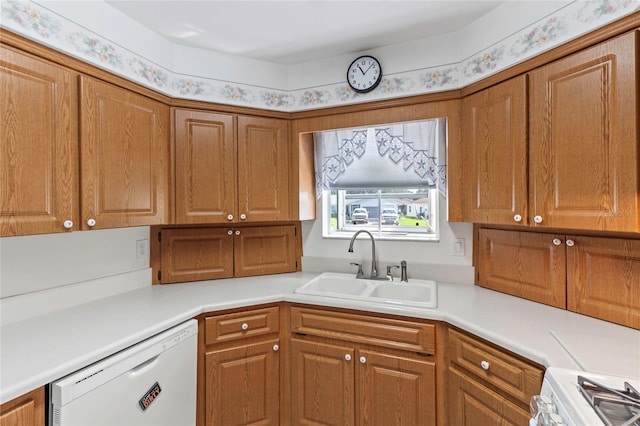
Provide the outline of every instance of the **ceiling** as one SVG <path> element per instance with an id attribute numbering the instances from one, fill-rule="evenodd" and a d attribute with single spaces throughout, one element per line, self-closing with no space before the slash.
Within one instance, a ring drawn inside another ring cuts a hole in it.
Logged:
<path id="1" fill-rule="evenodd" d="M 405 1 L 401 0 L 370 1 L 366 0 L 348 1 L 337 0 L 239 1 L 188 1 L 146 0 L 139 1 L 118 0 L 105 2 L 139 23 L 174 43 L 227 54 L 287 65 L 298 64 L 335 56 L 354 53 L 457 31 L 500 5 L 504 1 L 452 0 L 446 1 L 424 0 Z"/>

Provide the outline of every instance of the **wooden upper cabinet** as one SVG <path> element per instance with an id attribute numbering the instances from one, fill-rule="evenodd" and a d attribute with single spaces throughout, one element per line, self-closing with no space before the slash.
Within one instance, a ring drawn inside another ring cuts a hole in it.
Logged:
<path id="1" fill-rule="evenodd" d="M 264 221 L 280 221 L 290 219 L 289 195 L 290 191 L 288 125 L 286 120 L 258 117 L 238 116 L 238 142 L 237 146 L 238 162 L 237 176 L 238 182 L 238 213 L 241 221 L 259 222 Z"/>
<path id="2" fill-rule="evenodd" d="M 207 112 L 182 109 L 174 109 L 175 176 L 175 194 L 174 198 L 176 223 L 228 223 L 228 215 L 236 216 L 236 167 L 235 126 L 234 116 Z"/>
<path id="3" fill-rule="evenodd" d="M 239 277 L 291 272 L 295 272 L 297 268 L 296 260 L 295 225 L 249 227 L 238 229 L 234 232 L 234 276 Z"/>
<path id="4" fill-rule="evenodd" d="M 528 215 L 527 166 L 527 85 L 526 76 L 520 76 L 464 98 L 462 102 L 463 176 L 463 186 L 466 192 L 463 203 L 463 219 L 468 222 L 481 223 L 526 224 Z"/>
<path id="5" fill-rule="evenodd" d="M 169 222 L 169 107 L 159 102 L 116 86 L 87 77 L 82 76 L 80 102 L 81 129 L 80 133 L 81 161 L 82 229 L 93 229 L 160 224 Z"/>
<path id="6" fill-rule="evenodd" d="M 572 311 L 631 327 L 640 329 L 640 240 L 570 236 L 566 240 L 571 240 L 574 244 L 567 248 L 567 277 L 568 309 Z"/>
<path id="7" fill-rule="evenodd" d="M 562 235 L 489 229 L 480 229 L 479 234 L 477 276 L 476 284 L 498 291 L 564 309 L 566 308 L 566 262 L 564 238 Z"/>
<path id="8" fill-rule="evenodd" d="M 0 47 L 0 236 L 6 236 L 61 232 L 78 229 L 78 177 L 77 94 L 77 74 L 66 69 L 8 48 Z"/>
<path id="9" fill-rule="evenodd" d="M 175 177 L 175 210 L 177 223 L 226 223 L 280 221 L 289 220 L 289 161 L 288 124 L 286 120 L 256 117 L 241 116 L 183 109 L 174 109 Z"/>
<path id="10" fill-rule="evenodd" d="M 161 257 L 161 282 L 169 283 L 206 280 L 220 278 L 225 278 L 233 276 L 233 237 L 228 234 L 228 230 L 223 228 L 196 228 L 192 229 L 166 229 L 162 231 Z"/>
<path id="11" fill-rule="evenodd" d="M 632 32 L 592 47 L 534 70 L 530 74 L 530 206 L 535 226 L 577 229 L 635 232 L 639 230 L 639 201 L 638 92 L 638 71 L 637 66 L 638 32 Z"/>

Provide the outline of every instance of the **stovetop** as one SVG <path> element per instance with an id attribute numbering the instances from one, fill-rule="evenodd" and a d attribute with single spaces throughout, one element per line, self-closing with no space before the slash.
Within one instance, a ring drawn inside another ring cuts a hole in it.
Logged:
<path id="1" fill-rule="evenodd" d="M 578 378 L 578 385 L 582 395 L 593 408 L 606 426 L 640 426 L 640 393 L 625 379 L 623 388 L 611 388 L 595 380 L 579 375 Z"/>
<path id="2" fill-rule="evenodd" d="M 603 397 L 610 391 L 593 389 L 594 382 L 609 389 L 621 390 L 623 394 L 627 392 L 633 396 L 633 391 L 629 392 L 626 388 L 625 383 L 636 389 L 640 389 L 640 378 L 628 378 L 559 368 L 549 367 L 545 374 L 541 395 L 551 398 L 558 413 L 563 419 L 565 424 L 571 426 L 623 425 L 628 426 L 640 426 L 640 422 L 635 421 L 628 423 L 621 419 L 625 417 L 624 411 L 630 409 L 628 405 L 622 409 L 615 403 L 611 402 L 611 396 Z M 587 394 L 591 393 L 595 397 L 602 412 L 612 417 L 611 423 L 606 423 L 592 406 L 581 390 L 581 386 L 578 381 L 579 376 L 583 377 L 582 382 L 587 382 Z M 630 410 L 635 410 L 632 403 Z M 618 394 L 615 399 L 621 399 Z"/>

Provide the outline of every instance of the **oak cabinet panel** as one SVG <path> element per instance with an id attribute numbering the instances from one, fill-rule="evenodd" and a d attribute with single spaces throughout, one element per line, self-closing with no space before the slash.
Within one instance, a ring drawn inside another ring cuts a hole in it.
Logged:
<path id="1" fill-rule="evenodd" d="M 355 352 L 354 348 L 342 345 L 300 340 L 293 338 L 290 343 L 291 395 L 291 423 L 299 425 L 320 425 L 351 426 L 355 425 L 355 385 L 354 381 L 355 363 Z"/>
<path id="2" fill-rule="evenodd" d="M 7 236 L 61 232 L 79 229 L 78 172 L 78 153 L 77 74 L 64 68 L 5 47 L 0 47 L 0 155 L 0 236 Z"/>
<path id="3" fill-rule="evenodd" d="M 528 425 L 530 417 L 528 406 L 531 396 L 538 394 L 542 385 L 544 369 L 497 346 L 481 340 L 470 334 L 449 328 L 447 332 L 448 337 L 447 350 L 447 369 L 448 383 L 447 398 L 449 423 L 453 425 L 483 426 L 488 425 Z"/>
<path id="4" fill-rule="evenodd" d="M 279 424 L 279 354 L 278 350 L 279 340 L 274 339 L 268 341 L 250 344 L 224 349 L 208 351 L 205 355 L 206 371 L 206 418 L 205 425 L 212 426 L 274 425 Z"/>
<path id="5" fill-rule="evenodd" d="M 44 388 L 40 388 L 5 403 L 0 406 L 0 426 L 43 426 L 45 423 L 45 393 Z"/>
<path id="6" fill-rule="evenodd" d="M 463 184 L 466 195 L 463 205 L 463 218 L 469 222 L 508 225 L 524 225 L 533 227 L 632 232 L 640 232 L 640 179 L 638 131 L 638 32 L 630 32 L 535 69 L 526 75 L 517 77 L 466 97 L 462 102 L 463 124 L 462 128 Z"/>
<path id="7" fill-rule="evenodd" d="M 294 336 L 290 345 L 291 385 L 290 393 L 291 424 L 322 425 L 367 425 L 428 426 L 436 424 L 436 382 L 435 345 L 428 338 L 435 340 L 435 335 L 420 327 L 434 325 L 425 323 L 294 306 L 291 310 L 291 331 Z M 408 340 L 424 342 L 424 346 L 415 344 L 406 345 L 405 339 L 411 335 Z M 397 330 L 400 342 L 393 344 L 393 330 Z"/>
<path id="8" fill-rule="evenodd" d="M 169 223 L 169 195 L 168 186 L 169 164 L 169 108 L 162 103 L 107 83 L 83 76 L 81 80 L 80 111 L 81 123 L 80 140 L 81 148 L 82 229 L 96 229 Z"/>
<path id="9" fill-rule="evenodd" d="M 256 222 L 263 221 L 276 221 L 289 220 L 289 180 L 289 159 L 288 124 L 286 120 L 258 117 L 238 116 L 238 178 L 238 212 L 241 220 Z"/>
<path id="10" fill-rule="evenodd" d="M 359 406 L 359 424 L 384 426 L 391 425 L 414 425 L 427 426 L 436 424 L 436 394 L 435 363 L 431 361 L 414 359 L 367 349 L 358 349 L 359 370 L 358 383 Z"/>
<path id="11" fill-rule="evenodd" d="M 484 426 L 488 425 L 515 426 L 529 425 L 530 413 L 514 404 L 505 398 L 455 369 L 449 368 L 449 384 L 450 388 L 448 402 L 450 407 L 449 412 L 449 420 L 452 425 L 467 426 Z"/>
<path id="12" fill-rule="evenodd" d="M 206 316 L 200 320 L 200 338 L 198 420 L 199 426 L 213 426 L 278 425 L 280 421 L 280 363 L 279 306 L 262 306 L 249 308 L 233 312 Z"/>
<path id="13" fill-rule="evenodd" d="M 640 223 L 639 193 L 640 181 L 638 134 L 638 32 L 633 32 L 615 38 L 539 68 L 530 73 L 530 211 L 538 219 L 533 226 L 575 229 L 638 232 Z"/>
<path id="14" fill-rule="evenodd" d="M 278 273 L 295 272 L 298 267 L 298 255 L 296 251 L 297 239 L 296 225 L 251 226 L 231 229 L 226 227 L 214 228 L 210 227 L 194 228 L 161 228 L 158 232 L 158 237 L 161 241 L 152 251 L 152 265 L 155 269 L 153 278 L 155 283 L 170 283 L 273 274 Z"/>
<path id="15" fill-rule="evenodd" d="M 526 76 L 520 76 L 464 98 L 462 102 L 463 124 L 462 129 L 463 147 L 463 185 L 467 192 L 464 198 L 463 217 L 465 221 L 476 223 L 501 223 L 526 224 L 528 219 L 527 165 L 528 160 L 527 129 L 527 83 Z"/>
<path id="16" fill-rule="evenodd" d="M 566 261 L 564 239 L 562 235 L 528 232 L 511 231 L 481 228 L 479 232 L 478 257 L 476 284 L 498 291 L 557 307 L 566 310 Z"/>
<path id="17" fill-rule="evenodd" d="M 574 242 L 573 247 L 567 247 L 567 277 L 568 309 L 572 311 L 635 328 L 640 330 L 640 240 L 570 236 L 567 238 Z"/>
<path id="18" fill-rule="evenodd" d="M 233 238 L 227 234 L 227 230 L 220 228 L 198 228 L 196 229 L 166 229 L 162 231 L 161 254 L 162 270 L 161 281 L 170 283 L 203 280 L 221 278 L 232 276 L 233 266 Z"/>
<path id="19" fill-rule="evenodd" d="M 176 223 L 225 223 L 229 214 L 235 215 L 236 207 L 236 168 L 235 125 L 234 116 L 231 115 L 181 109 L 174 109 L 175 175 L 175 194 L 174 199 Z"/>
<path id="20" fill-rule="evenodd" d="M 261 117 L 254 117 L 181 109 L 174 109 L 175 180 L 175 210 L 177 223 L 223 223 L 285 221 L 289 219 L 289 199 L 290 195 L 288 121 Z"/>
<path id="21" fill-rule="evenodd" d="M 478 232 L 479 236 L 476 284 L 494 290 L 627 326 L 640 329 L 640 240 L 608 237 L 596 237 L 480 228 Z"/>

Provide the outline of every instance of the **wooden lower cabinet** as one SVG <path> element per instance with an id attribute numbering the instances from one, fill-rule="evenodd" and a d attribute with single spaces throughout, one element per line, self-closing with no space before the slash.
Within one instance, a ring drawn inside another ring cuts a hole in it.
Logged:
<path id="1" fill-rule="evenodd" d="M 279 424 L 279 339 L 272 339 L 267 341 L 240 345 L 225 349 L 208 351 L 205 355 L 206 371 L 206 425 L 211 426 L 274 425 Z"/>
<path id="2" fill-rule="evenodd" d="M 449 408 L 449 424 L 459 426 L 489 426 L 508 425 L 521 426 L 528 425 L 530 417 L 529 412 L 511 402 L 482 384 L 454 368 L 449 368 L 449 384 L 448 400 Z"/>
<path id="3" fill-rule="evenodd" d="M 311 308 L 293 307 L 291 313 L 291 329 L 293 333 L 289 349 L 290 383 L 290 424 L 294 425 L 423 426 L 436 425 L 436 378 L 435 343 L 432 324 L 345 312 L 327 311 Z"/>
<path id="4" fill-rule="evenodd" d="M 528 407 L 531 396 L 538 394 L 541 389 L 544 371 L 542 367 L 468 333 L 450 327 L 447 332 L 447 374 L 448 378 L 447 389 L 448 423 L 452 425 L 476 426 L 497 425 L 528 425 L 530 416 Z"/>
<path id="5" fill-rule="evenodd" d="M 45 395 L 44 388 L 40 388 L 21 396 L 3 404 L 0 407 L 0 426 L 43 426 L 45 423 Z"/>
<path id="6" fill-rule="evenodd" d="M 253 426 L 276 425 L 280 424 L 280 313 L 278 305 L 250 308 L 222 314 L 207 316 L 200 319 L 200 333 L 198 400 L 198 426 Z"/>

